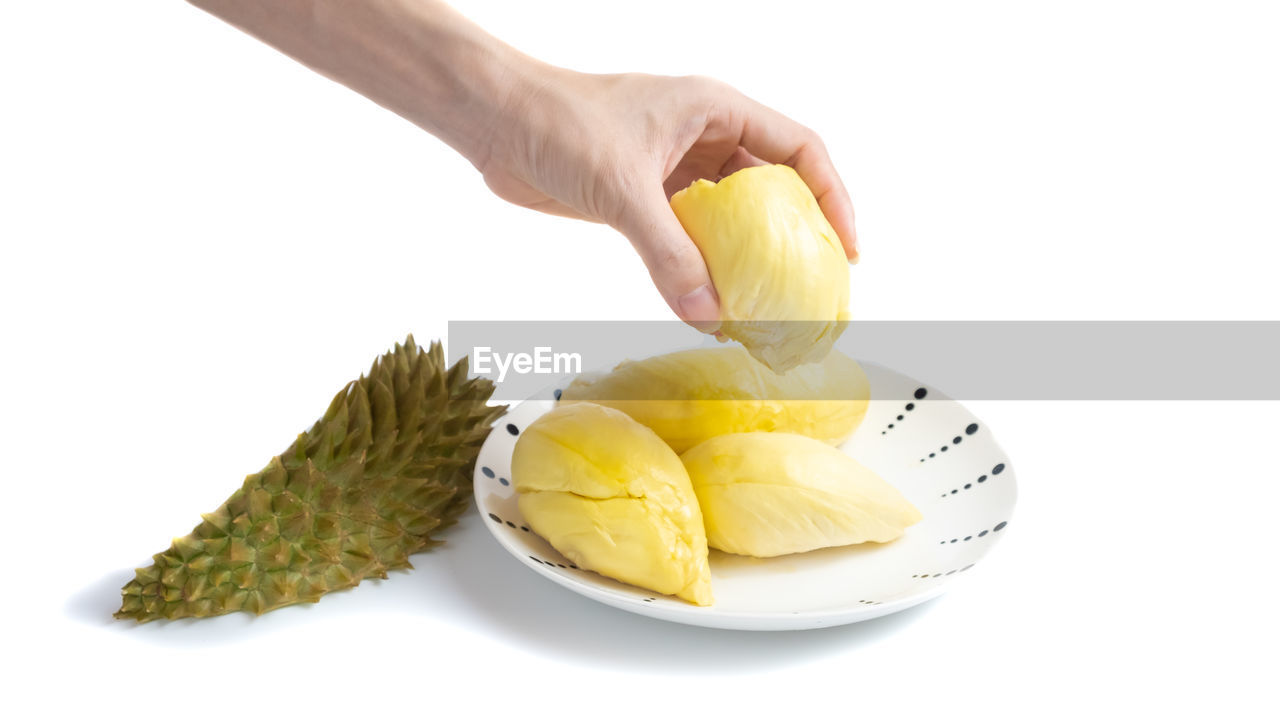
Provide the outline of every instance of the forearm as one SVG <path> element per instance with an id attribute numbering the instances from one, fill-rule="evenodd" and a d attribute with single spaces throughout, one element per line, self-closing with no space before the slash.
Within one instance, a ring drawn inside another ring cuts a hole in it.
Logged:
<path id="1" fill-rule="evenodd" d="M 496 121 L 514 91 L 531 83 L 545 67 L 494 38 L 441 2 L 428 0 L 189 0 L 192 4 L 236 26 L 317 71 L 410 120 L 442 140 L 480 167 L 486 160 L 488 140 Z"/>

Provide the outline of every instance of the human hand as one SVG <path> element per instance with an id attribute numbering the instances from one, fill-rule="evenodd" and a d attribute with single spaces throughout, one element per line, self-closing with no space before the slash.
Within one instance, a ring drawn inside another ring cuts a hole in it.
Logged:
<path id="1" fill-rule="evenodd" d="M 791 165 L 811 189 L 852 262 L 858 258 L 852 203 L 820 139 L 814 132 L 717 81 L 698 77 L 666 77 L 636 74 L 590 75 L 546 67 L 514 83 L 471 159 L 495 194 L 517 205 L 544 212 L 605 223 L 625 234 L 645 263 L 659 292 L 678 316 L 700 330 L 712 333 L 719 325 L 719 300 L 700 252 L 687 235 L 667 203 L 671 195 L 701 177 L 715 181 L 741 168 L 770 162 Z"/>
<path id="2" fill-rule="evenodd" d="M 852 205 L 818 135 L 724 84 L 706 78 L 584 74 L 549 66 L 506 46 L 439 0 L 381 0 L 353 4 L 344 0 L 190 0 L 418 124 L 469 158 L 498 196 L 519 205 L 551 213 L 607 223 L 628 237 L 648 268 L 658 290 L 680 318 L 709 333 L 719 325 L 719 301 L 702 257 L 668 206 L 668 197 L 699 178 L 716 180 L 744 167 L 768 162 L 791 165 L 810 187 L 852 261 L 857 255 Z"/>

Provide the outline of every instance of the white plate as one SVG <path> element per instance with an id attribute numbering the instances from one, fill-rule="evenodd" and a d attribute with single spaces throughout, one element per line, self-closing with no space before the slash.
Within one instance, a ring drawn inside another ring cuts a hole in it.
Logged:
<path id="1" fill-rule="evenodd" d="M 911 607 L 942 593 L 948 581 L 973 567 L 1003 535 L 1016 501 L 1015 475 L 1007 457 L 988 428 L 961 405 L 928 386 L 882 366 L 864 363 L 873 396 L 864 422 L 841 449 L 886 479 L 919 508 L 925 518 L 894 543 L 851 546 L 767 559 L 748 558 L 711 550 L 710 562 L 715 605 L 699 607 L 578 569 L 529 529 L 518 508 L 510 478 L 511 456 L 520 431 L 553 407 L 564 381 L 513 407 L 496 425 L 480 451 L 475 472 L 475 494 L 480 513 L 498 542 L 528 567 L 562 586 L 613 607 L 669 621 L 709 627 L 751 630 L 790 630 L 833 626 L 871 619 Z"/>

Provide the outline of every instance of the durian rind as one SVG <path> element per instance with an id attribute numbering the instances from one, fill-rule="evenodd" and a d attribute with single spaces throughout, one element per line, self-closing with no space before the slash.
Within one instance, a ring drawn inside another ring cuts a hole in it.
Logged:
<path id="1" fill-rule="evenodd" d="M 486 404 L 494 388 L 489 380 L 468 378 L 466 359 L 447 368 L 439 342 L 424 352 L 411 337 L 375 361 L 368 374 L 349 384 L 335 396 L 324 416 L 261 471 L 247 477 L 241 488 L 186 536 L 177 539 L 122 589 L 122 606 L 114 617 L 142 622 L 163 618 L 207 617 L 241 610 L 258 614 L 291 604 L 316 601 L 328 592 L 349 588 L 370 577 L 386 578 L 389 570 L 411 567 L 408 557 L 437 543 L 432 534 L 453 523 L 466 505 L 475 458 L 491 424 L 506 408 Z"/>

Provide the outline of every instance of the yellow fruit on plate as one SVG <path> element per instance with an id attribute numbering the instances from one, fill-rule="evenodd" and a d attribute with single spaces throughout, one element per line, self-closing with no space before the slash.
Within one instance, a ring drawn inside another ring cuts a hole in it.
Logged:
<path id="1" fill-rule="evenodd" d="M 698 605 L 712 605 L 708 549 L 700 511 L 688 476 L 678 456 L 658 436 L 620 411 L 588 403 L 578 403 L 556 408 L 530 424 L 517 440 L 512 460 L 512 480 L 518 495 L 518 506 L 530 528 L 578 567 L 663 594 L 674 595 Z"/>
<path id="2" fill-rule="evenodd" d="M 784 165 L 767 165 L 742 169 L 716 183 L 701 179 L 675 194 L 669 203 L 682 225 L 702 254 L 720 299 L 723 334 L 742 343 L 753 356 L 777 372 L 785 372 L 798 365 L 822 360 L 842 332 L 848 319 L 849 283 L 848 261 L 839 237 L 826 219 L 811 191 L 792 168 Z"/>
<path id="3" fill-rule="evenodd" d="M 889 542 L 901 536 L 906 528 L 923 519 L 920 513 L 894 486 L 839 450 L 799 434 L 755 432 L 717 436 L 689 450 L 682 457 L 700 504 L 710 547 L 737 554 L 764 558 L 827 547 L 869 542 Z"/>
<path id="4" fill-rule="evenodd" d="M 820 363 L 801 366 L 784 375 L 777 375 L 754 360 L 741 346 L 727 345 L 722 347 L 687 350 L 636 361 L 624 361 L 608 374 L 579 376 L 562 392 L 561 402 L 588 401 L 621 410 L 659 434 L 677 453 L 715 436 L 734 432 L 769 431 L 794 432 L 838 445 L 858 427 L 865 415 L 870 394 L 867 377 L 857 362 L 835 350 Z"/>

